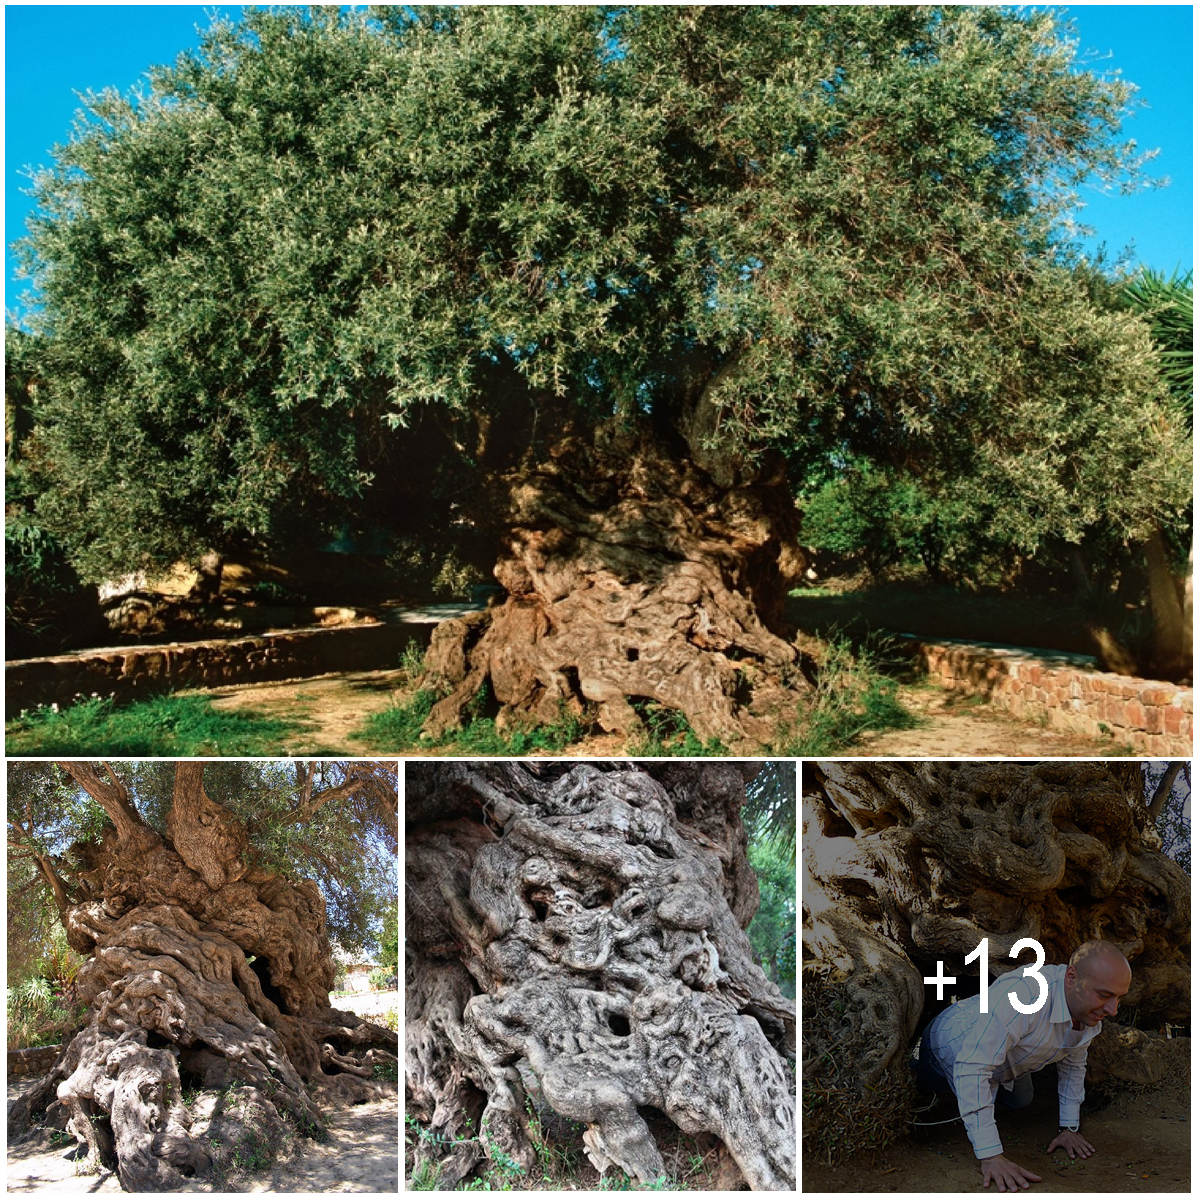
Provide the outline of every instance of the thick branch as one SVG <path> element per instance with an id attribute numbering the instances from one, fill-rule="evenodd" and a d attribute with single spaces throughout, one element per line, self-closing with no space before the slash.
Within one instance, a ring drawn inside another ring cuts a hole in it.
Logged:
<path id="1" fill-rule="evenodd" d="M 314 761 L 302 772 L 297 766 L 297 775 L 300 786 L 300 802 L 288 818 L 294 823 L 307 823 L 326 803 L 357 794 L 364 794 L 384 812 L 395 817 L 399 809 L 394 776 L 388 777 L 388 769 L 381 764 L 348 764 L 347 777 L 342 783 L 313 794 L 313 789 L 318 763 Z"/>
<path id="2" fill-rule="evenodd" d="M 91 765 L 85 762 L 59 762 L 59 766 L 105 810 L 117 829 L 120 841 L 131 846 L 147 846 L 162 840 L 143 819 L 130 801 L 128 791 L 106 762 L 104 767 L 110 782 L 105 782 Z"/>
<path id="3" fill-rule="evenodd" d="M 1151 823 L 1156 823 L 1161 814 L 1172 791 L 1175 780 L 1183 767 L 1183 762 L 1171 762 L 1168 766 L 1158 784 L 1149 805 L 1149 819 Z"/>
<path id="4" fill-rule="evenodd" d="M 178 762 L 172 809 L 167 818 L 167 830 L 176 850 L 185 863 L 200 876 L 208 887 L 214 890 L 244 877 L 248 869 L 243 857 L 250 843 L 242 822 L 205 794 L 203 786 L 203 764 L 194 762 Z"/>

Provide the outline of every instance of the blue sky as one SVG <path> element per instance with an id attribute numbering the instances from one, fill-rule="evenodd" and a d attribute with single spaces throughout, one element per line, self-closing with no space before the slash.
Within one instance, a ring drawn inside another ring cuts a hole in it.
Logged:
<path id="1" fill-rule="evenodd" d="M 241 6 L 91 5 L 5 5 L 5 194 L 6 308 L 13 308 L 26 284 L 14 281 L 14 263 L 8 246 L 21 235 L 32 202 L 21 191 L 28 185 L 21 169 L 49 163 L 51 146 L 68 138 L 78 102 L 74 93 L 114 86 L 125 91 L 137 83 L 150 65 L 173 61 L 179 51 L 198 44 L 197 27 L 207 27 L 209 12 L 237 13 Z M 1096 52 L 1089 60 L 1105 70 L 1118 70 L 1138 87 L 1146 106 L 1127 122 L 1126 131 L 1144 149 L 1162 149 L 1151 174 L 1170 177 L 1170 186 L 1129 196 L 1106 195 L 1095 188 L 1084 188 L 1082 221 L 1098 230 L 1090 245 L 1104 244 L 1111 258 L 1132 244 L 1136 260 L 1167 272 L 1192 266 L 1192 13 L 1191 5 L 1092 5 L 1061 9 L 1076 25 L 1082 49 Z"/>

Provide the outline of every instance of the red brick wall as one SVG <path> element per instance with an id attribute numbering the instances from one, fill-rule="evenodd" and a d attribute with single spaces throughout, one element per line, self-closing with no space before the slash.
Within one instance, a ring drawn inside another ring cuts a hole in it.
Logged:
<path id="1" fill-rule="evenodd" d="M 914 650 L 932 677 L 948 690 L 987 697 L 992 703 L 1022 718 L 1047 721 L 1052 727 L 1093 737 L 1112 737 L 1116 746 L 1129 746 L 1134 752 L 1171 757 L 1192 755 L 1192 688 L 1104 672 L 1087 656 L 946 640 L 936 643 L 914 640 Z"/>

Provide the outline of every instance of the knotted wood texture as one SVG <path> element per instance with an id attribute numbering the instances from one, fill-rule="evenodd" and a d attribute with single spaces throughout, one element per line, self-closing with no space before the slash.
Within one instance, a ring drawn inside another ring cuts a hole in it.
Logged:
<path id="1" fill-rule="evenodd" d="M 793 719 L 808 690 L 797 650 L 787 639 L 782 606 L 800 570 L 796 509 L 780 462 L 723 486 L 682 453 L 674 457 L 653 437 L 605 424 L 590 437 L 564 437 L 541 464 L 518 471 L 507 479 L 508 531 L 495 575 L 509 595 L 502 605 L 483 614 L 444 623 L 435 633 L 425 662 L 432 681 L 443 693 L 424 729 L 433 736 L 460 725 L 482 689 L 488 687 L 499 705 L 498 727 L 549 723 L 594 704 L 604 730 L 632 734 L 642 727 L 631 700 L 652 699 L 683 713 L 701 740 L 717 739 L 736 753 L 761 753 Z"/>
<path id="2" fill-rule="evenodd" d="M 853 1070 L 860 1087 L 870 1087 L 906 1059 L 915 1034 L 940 1008 L 921 981 L 937 974 L 940 961 L 960 997 L 978 990 L 979 964 L 963 961 L 987 937 L 991 978 L 1035 960 L 1031 952 L 1009 958 L 1014 943 L 1029 937 L 1043 944 L 1047 964 L 1064 963 L 1081 943 L 1095 938 L 1115 942 L 1132 964 L 1132 987 L 1122 1003 L 1149 1019 L 1186 1020 L 1190 1011 L 1190 889 L 1188 876 L 1165 854 L 1147 814 L 1140 764 L 1123 762 L 963 763 L 842 762 L 817 764 L 806 771 L 803 801 L 803 972 L 815 995 L 837 992 L 820 1014 L 806 1010 L 803 1061 L 806 1081 L 836 1047 L 854 1047 Z"/>
<path id="3" fill-rule="evenodd" d="M 757 885 L 748 864 L 740 810 L 758 764 L 665 763 L 612 765 L 412 763 L 406 772 L 406 1083 L 409 1111 L 430 1127 L 419 1153 L 438 1162 L 440 1186 L 450 1188 L 495 1148 L 529 1168 L 534 1161 L 526 1099 L 532 1088 L 557 1112 L 584 1125 L 585 1151 L 599 1171 L 615 1167 L 644 1183 L 665 1174 L 663 1160 L 639 1108 L 658 1108 L 687 1133 L 711 1132 L 721 1140 L 752 1189 L 795 1188 L 794 1008 L 753 962 L 744 930 L 758 905 Z"/>
<path id="4" fill-rule="evenodd" d="M 20 1118 L 57 1095 L 59 1123 L 72 1131 L 91 1157 L 115 1167 L 126 1191 L 168 1191 L 212 1167 L 211 1141 L 243 1139 L 247 1131 L 274 1151 L 289 1129 L 312 1136 L 320 1132 L 320 1103 L 348 1103 L 377 1097 L 380 1086 L 369 1079 L 376 1062 L 397 1062 L 398 1034 L 329 1007 L 334 970 L 321 893 L 312 880 L 289 881 L 255 866 L 248 833 L 237 817 L 204 793 L 202 763 L 178 763 L 167 839 L 142 820 L 117 776 L 82 762 L 62 765 L 114 820 L 100 843 L 73 848 L 83 869 L 62 917 L 71 946 L 89 958 L 76 977 L 77 995 L 88 1006 L 87 1027 L 73 1039 L 35 1097 L 16 1114 Z M 202 1096 L 191 1112 L 182 1103 L 183 1084 L 202 1089 L 237 1088 L 236 1099 L 216 1103 Z M 195 1112 L 204 1112 L 204 1137 L 193 1136 Z"/>

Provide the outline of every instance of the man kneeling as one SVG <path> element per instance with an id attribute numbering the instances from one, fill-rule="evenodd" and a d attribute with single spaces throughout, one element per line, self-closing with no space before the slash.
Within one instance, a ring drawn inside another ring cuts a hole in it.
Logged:
<path id="1" fill-rule="evenodd" d="M 1051 1063 L 1058 1063 L 1059 1131 L 1046 1150 L 1065 1149 L 1071 1157 L 1089 1157 L 1095 1150 L 1079 1133 L 1079 1113 L 1083 1098 L 1088 1043 L 1101 1031 L 1103 1018 L 1115 1016 L 1119 1002 L 1132 984 L 1129 964 L 1116 946 L 1104 941 L 1090 941 L 1077 948 L 1068 965 L 1044 966 L 1040 973 L 1049 985 L 1046 999 L 1037 1012 L 1023 1013 L 1008 999 L 1010 991 L 1028 1008 L 1042 995 L 1037 975 L 1023 976 L 1021 967 L 1000 977 L 988 989 L 987 1013 L 980 1011 L 979 996 L 960 1000 L 937 1016 L 922 1033 L 917 1081 L 920 1092 L 954 1092 L 987 1187 L 994 1181 L 999 1191 L 1016 1191 L 1042 1179 L 1004 1156 L 995 1121 L 994 1104 L 1014 1109 L 1028 1106 L 1033 1096 L 1032 1073 Z"/>

